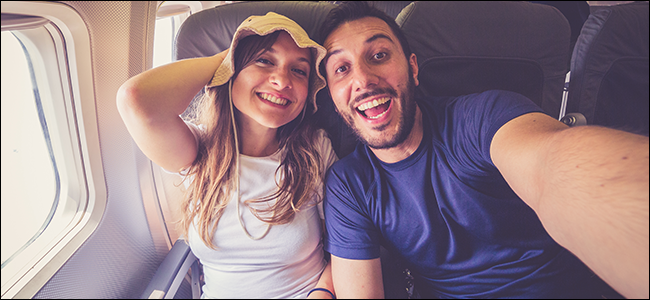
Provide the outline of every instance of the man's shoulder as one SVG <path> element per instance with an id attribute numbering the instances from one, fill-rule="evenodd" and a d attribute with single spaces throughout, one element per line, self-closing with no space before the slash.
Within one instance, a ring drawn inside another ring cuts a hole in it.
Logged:
<path id="1" fill-rule="evenodd" d="M 359 143 L 354 151 L 339 160 L 332 165 L 328 172 L 328 185 L 338 182 L 348 185 L 362 182 L 367 183 L 373 182 L 376 171 L 377 171 L 368 153 L 369 151 L 365 145 Z"/>

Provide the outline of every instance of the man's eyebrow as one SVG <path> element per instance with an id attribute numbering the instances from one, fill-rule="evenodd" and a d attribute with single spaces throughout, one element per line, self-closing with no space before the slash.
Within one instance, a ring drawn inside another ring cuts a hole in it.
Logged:
<path id="1" fill-rule="evenodd" d="M 384 34 L 380 33 L 378 33 L 369 38 L 365 41 L 366 44 L 370 43 L 378 39 L 383 38 L 388 40 L 391 42 L 393 42 L 391 38 L 388 36 Z"/>
<path id="2" fill-rule="evenodd" d="M 343 49 L 336 49 L 331 52 L 327 53 L 325 57 L 323 58 L 321 63 L 325 65 L 327 65 L 327 63 L 329 59 L 332 55 L 335 55 L 343 51 L 341 50 Z"/>
<path id="3" fill-rule="evenodd" d="M 380 33 L 374 35 L 367 39 L 364 43 L 367 44 L 381 38 L 386 39 L 391 42 L 393 42 L 393 40 L 388 36 L 384 34 Z M 343 49 L 337 49 L 330 52 L 323 58 L 322 62 L 326 65 L 329 59 L 332 55 L 335 55 L 343 51 Z"/>

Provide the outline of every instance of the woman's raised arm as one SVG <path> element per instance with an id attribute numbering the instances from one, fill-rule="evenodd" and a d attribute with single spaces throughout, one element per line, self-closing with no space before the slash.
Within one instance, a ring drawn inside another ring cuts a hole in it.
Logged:
<path id="1" fill-rule="evenodd" d="M 197 154 L 196 140 L 189 128 L 180 117 L 193 98 L 212 78 L 216 70 L 226 56 L 228 49 L 211 57 L 194 58 L 182 60 L 148 70 L 129 79 L 120 88 L 117 94 L 117 106 L 120 114 L 129 132 L 145 155 L 160 166 L 170 171 L 179 171 L 191 165 Z"/>

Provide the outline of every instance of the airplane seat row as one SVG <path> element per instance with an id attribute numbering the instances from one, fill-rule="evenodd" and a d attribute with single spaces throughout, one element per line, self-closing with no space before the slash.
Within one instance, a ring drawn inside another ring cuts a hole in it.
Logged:
<path id="1" fill-rule="evenodd" d="M 585 23 L 571 56 L 571 28 L 565 16 L 553 6 L 527 2 L 418 2 L 400 1 L 390 4 L 380 1 L 370 2 L 394 17 L 407 36 L 411 49 L 417 55 L 420 72 L 419 92 L 433 96 L 453 96 L 498 89 L 510 90 L 527 96 L 548 114 L 557 119 L 563 117 L 565 105 L 567 112 L 582 112 L 585 104 L 578 105 L 578 95 L 586 93 L 578 91 L 578 56 L 586 57 L 582 39 L 586 40 L 592 22 L 605 24 L 614 19 L 615 12 L 594 12 Z M 270 1 L 266 2 L 239 2 L 219 6 L 193 14 L 182 24 L 176 39 L 174 53 L 176 60 L 213 55 L 227 49 L 238 24 L 250 15 L 264 15 L 271 10 L 297 21 L 317 42 L 320 25 L 329 11 L 337 5 L 338 1 L 326 2 L 282 2 Z M 645 99 L 645 108 L 627 109 L 626 114 L 645 114 L 645 131 L 647 136 L 648 91 L 648 2 L 629 4 L 629 8 L 645 7 L 645 24 L 643 14 L 621 15 L 628 23 L 626 30 L 640 37 L 620 36 L 620 40 L 612 37 L 613 48 L 626 48 L 618 45 L 623 41 L 640 40 L 640 50 L 645 44 L 645 70 L 642 59 L 617 59 L 616 66 L 605 71 L 619 79 L 622 73 L 628 74 L 623 81 L 608 80 L 598 94 L 584 97 L 625 97 L 621 101 L 637 97 Z M 316 95 L 319 109 L 315 117 L 319 125 L 327 131 L 337 156 L 342 157 L 353 151 L 357 139 L 337 113 L 327 91 L 323 90 Z M 388 249 L 382 249 L 382 264 L 386 298 L 409 298 L 417 295 L 413 288 L 410 272 L 397 256 Z M 169 263 L 176 270 L 183 270 L 176 275 L 184 277 L 187 269 L 180 266 L 193 263 L 191 251 L 180 239 L 173 247 L 174 258 L 166 259 L 143 295 L 145 299 L 156 289 L 168 290 L 174 280 L 169 278 Z M 563 92 L 568 71 L 567 61 L 571 61 L 571 86 L 568 94 L 569 104 L 563 103 Z M 613 111 L 611 106 L 596 105 L 596 113 L 586 114 L 590 124 L 605 112 Z M 645 87 L 645 94 L 636 90 L 625 92 L 612 92 L 611 87 L 631 85 Z M 194 106 L 190 106 L 183 115 L 192 117 Z M 192 297 L 186 287 L 184 294 L 176 297 Z M 586 74 L 591 73 L 590 68 L 584 68 Z M 645 28 L 644 45 L 641 36 Z M 583 87 L 591 80 L 584 79 Z M 192 289 L 197 290 L 193 282 Z"/>
<path id="2" fill-rule="evenodd" d="M 417 56 L 420 69 L 420 91 L 430 96 L 454 96 L 494 89 L 510 90 L 525 95 L 538 105 L 549 115 L 571 126 L 588 124 L 606 126 L 648 136 L 649 127 L 648 32 L 648 1 L 626 1 L 605 6 L 591 6 L 589 16 L 584 20 L 574 12 L 557 10 L 557 4 L 526 2 L 439 2 L 417 1 L 404 8 L 396 20 L 407 36 L 411 49 Z M 569 22 L 567 16 L 577 19 Z M 574 33 L 580 25 L 579 34 Z"/>

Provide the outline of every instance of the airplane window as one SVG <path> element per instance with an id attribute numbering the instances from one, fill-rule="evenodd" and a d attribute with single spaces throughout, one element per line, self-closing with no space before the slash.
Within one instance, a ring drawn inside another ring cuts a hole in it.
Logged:
<path id="1" fill-rule="evenodd" d="M 180 15 L 167 17 L 158 18 L 155 25 L 153 57 L 153 67 L 155 67 L 172 62 L 173 58 L 172 47 L 174 39 L 180 23 Z"/>
<path id="2" fill-rule="evenodd" d="M 153 68 L 172 62 L 174 59 L 172 50 L 176 35 L 182 23 L 192 14 L 204 9 L 204 5 L 199 1 L 165 1 L 158 7 L 154 37 L 153 62 Z M 230 1 L 221 1 L 221 4 L 232 2 Z"/>
<path id="3" fill-rule="evenodd" d="M 49 135 L 38 90 L 32 83 L 30 66 L 22 46 L 10 31 L 2 31 L 2 50 L 1 123 L 1 180 L 2 184 L 1 195 L 1 215 L 2 269 L 6 264 L 7 260 L 24 249 L 41 234 L 51 219 L 57 206 L 59 194 L 59 179 L 49 139 Z"/>
<path id="4" fill-rule="evenodd" d="M 2 298 L 32 298 L 94 232 L 105 210 L 107 197 L 99 143 L 92 69 L 89 30 L 78 12 L 66 5 L 50 2 L 4 1 L 2 7 L 2 119 L 2 198 Z"/>

